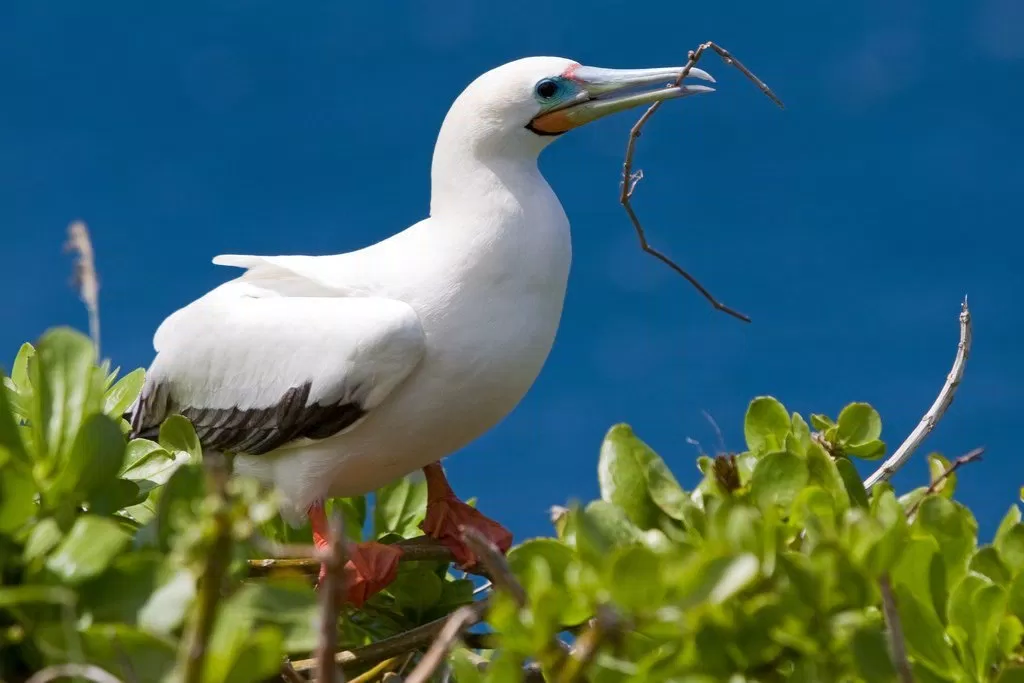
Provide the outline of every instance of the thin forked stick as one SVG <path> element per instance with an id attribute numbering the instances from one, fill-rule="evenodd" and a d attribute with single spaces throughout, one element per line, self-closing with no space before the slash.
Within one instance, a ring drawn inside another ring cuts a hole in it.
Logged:
<path id="1" fill-rule="evenodd" d="M 440 633 L 421 660 L 413 670 L 405 679 L 405 683 L 426 683 L 441 665 L 465 630 L 477 623 L 481 615 L 471 607 L 464 605 L 451 614 Z"/>
<path id="2" fill-rule="evenodd" d="M 953 365 L 942 388 L 932 405 L 912 432 L 906 439 L 882 465 L 865 480 L 864 485 L 868 491 L 879 482 L 888 480 L 902 467 L 943 416 L 953 400 L 956 391 L 962 379 L 970 352 L 972 337 L 971 317 L 966 297 L 962 303 L 959 317 L 960 329 L 960 337 Z"/>
<path id="3" fill-rule="evenodd" d="M 982 458 L 985 448 L 976 448 L 955 459 L 946 470 L 941 473 L 928 487 L 924 495 L 913 504 L 907 511 L 907 516 L 910 517 L 915 513 L 924 499 L 928 496 L 937 492 L 939 487 L 944 481 L 961 467 Z"/>
<path id="4" fill-rule="evenodd" d="M 694 287 L 711 303 L 713 307 L 745 322 L 751 322 L 749 317 L 722 303 L 692 275 L 664 254 L 650 245 L 646 237 L 645 231 L 631 204 L 631 200 L 637 185 L 643 177 L 642 171 L 633 172 L 633 162 L 636 143 L 644 127 L 663 102 L 658 100 L 648 108 L 632 128 L 629 134 L 623 166 L 621 187 L 619 200 L 627 214 L 636 232 L 641 249 L 661 261 L 687 280 Z M 679 75 L 670 87 L 678 87 L 686 77 L 705 51 L 710 49 L 718 54 L 725 63 L 735 67 L 756 85 L 768 97 L 781 108 L 785 108 L 782 102 L 769 87 L 727 51 L 709 40 L 702 44 L 695 50 L 689 52 L 688 61 Z"/>

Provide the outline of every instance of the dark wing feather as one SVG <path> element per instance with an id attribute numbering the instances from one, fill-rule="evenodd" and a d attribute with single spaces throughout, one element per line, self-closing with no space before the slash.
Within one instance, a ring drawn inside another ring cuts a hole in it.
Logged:
<path id="1" fill-rule="evenodd" d="M 260 408 L 205 408 L 190 406 L 175 406 L 173 400 L 168 398 L 157 412 L 165 415 L 178 413 L 190 420 L 204 449 L 259 455 L 272 451 L 292 441 L 303 438 L 324 439 L 353 425 L 367 413 L 357 402 L 347 402 L 331 405 L 307 404 L 311 387 L 311 381 L 287 391 L 276 405 Z M 159 400 L 162 387 L 158 386 L 149 396 L 144 396 L 136 413 L 129 418 L 133 426 L 132 438 L 157 438 L 160 424 L 144 426 L 153 421 L 146 419 L 146 409 L 155 407 L 154 399 Z"/>

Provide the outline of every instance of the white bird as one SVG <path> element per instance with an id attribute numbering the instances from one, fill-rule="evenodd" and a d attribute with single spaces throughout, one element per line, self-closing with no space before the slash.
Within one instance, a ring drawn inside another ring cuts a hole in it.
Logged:
<path id="1" fill-rule="evenodd" d="M 247 270 L 166 318 L 154 336 L 156 355 L 131 418 L 135 435 L 152 434 L 169 414 L 179 413 L 192 420 L 205 450 L 234 453 L 235 470 L 276 486 L 285 502 L 283 514 L 294 523 L 308 513 L 318 546 L 327 543 L 323 498 L 364 494 L 422 468 L 429 485 L 424 532 L 449 547 L 463 567 L 476 561 L 460 539 L 459 524 L 478 527 L 504 551 L 511 545 L 512 534 L 454 496 L 439 461 L 492 428 L 518 404 L 538 375 L 552 346 L 560 320 L 571 260 L 570 225 L 562 206 L 538 168 L 539 153 L 564 132 L 607 115 L 659 101 L 713 90 L 699 85 L 671 86 L 682 67 L 627 70 L 592 68 L 564 58 L 530 57 L 507 63 L 479 76 L 456 99 L 442 123 L 433 154 L 429 217 L 380 242 L 354 252 L 325 256 L 218 255 L 213 263 Z M 350 548 L 348 599 L 359 605 L 395 577 L 400 549 L 368 542 Z M 688 75 L 713 82 L 709 74 L 693 67 Z"/>

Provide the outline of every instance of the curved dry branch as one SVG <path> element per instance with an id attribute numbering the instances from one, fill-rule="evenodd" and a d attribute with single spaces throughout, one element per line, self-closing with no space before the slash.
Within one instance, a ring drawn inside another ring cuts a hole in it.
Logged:
<path id="1" fill-rule="evenodd" d="M 419 663 L 405 679 L 406 683 L 426 683 L 441 665 L 465 630 L 476 624 L 482 616 L 470 606 L 462 606 L 450 615 L 441 631 Z"/>
<path id="2" fill-rule="evenodd" d="M 879 482 L 888 480 L 904 465 L 944 415 L 953 400 L 956 391 L 962 379 L 970 352 L 972 340 L 972 322 L 966 296 L 959 315 L 960 337 L 953 365 L 942 388 L 932 405 L 912 432 L 884 463 L 864 481 L 864 485 L 868 491 Z"/>
<path id="3" fill-rule="evenodd" d="M 444 617 L 402 633 L 353 650 L 347 650 L 336 653 L 335 661 L 339 666 L 348 667 L 359 665 L 374 664 L 383 660 L 417 650 L 429 645 L 442 630 L 447 622 L 448 617 Z M 318 663 L 314 658 L 292 662 L 293 668 L 300 673 L 313 670 Z M 481 619 L 489 605 L 489 600 L 484 598 L 475 602 L 470 606 Z"/>
<path id="4" fill-rule="evenodd" d="M 37 672 L 27 679 L 26 683 L 48 683 L 52 681 L 66 678 L 83 679 L 97 683 L 122 683 L 119 679 L 107 671 L 95 665 L 69 663 L 48 667 Z"/>
<path id="5" fill-rule="evenodd" d="M 627 142 L 623 168 L 619 200 L 630 220 L 637 235 L 641 249 L 662 262 L 683 277 L 707 299 L 714 308 L 745 322 L 751 322 L 749 317 L 724 304 L 711 294 L 697 279 L 667 256 L 649 244 L 645 231 L 631 204 L 631 200 L 637 185 L 643 177 L 643 171 L 633 171 L 633 165 L 636 143 L 644 127 L 663 102 L 658 100 L 645 111 L 631 129 Z M 785 108 L 782 102 L 769 87 L 727 51 L 709 40 L 702 44 L 695 50 L 689 52 L 687 62 L 677 78 L 669 87 L 678 87 L 686 77 L 705 51 L 710 49 L 719 55 L 725 63 L 735 67 L 756 85 L 768 97 L 781 108 Z"/>

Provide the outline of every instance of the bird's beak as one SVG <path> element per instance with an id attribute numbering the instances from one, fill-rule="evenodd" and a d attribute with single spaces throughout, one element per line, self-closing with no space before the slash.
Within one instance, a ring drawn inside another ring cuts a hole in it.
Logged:
<path id="1" fill-rule="evenodd" d="M 566 73 L 566 77 L 577 84 L 579 91 L 574 97 L 540 113 L 530 123 L 529 129 L 541 134 L 557 135 L 605 116 L 639 106 L 714 90 L 708 86 L 683 84 L 669 88 L 683 71 L 683 67 L 640 69 L 614 69 L 580 66 Z M 691 68 L 687 75 L 714 83 L 714 77 L 699 68 Z M 663 86 L 652 89 L 643 89 L 650 86 Z"/>

